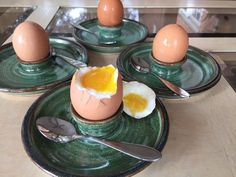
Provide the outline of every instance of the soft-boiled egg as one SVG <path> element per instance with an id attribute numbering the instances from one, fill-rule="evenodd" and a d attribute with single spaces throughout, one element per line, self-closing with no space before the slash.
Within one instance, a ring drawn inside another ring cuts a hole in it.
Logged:
<path id="1" fill-rule="evenodd" d="M 144 84 L 136 81 L 131 81 L 133 82 L 127 82 L 123 84 L 123 96 L 124 112 L 133 117 L 139 119 L 147 116 L 152 113 L 156 105 L 156 96 L 154 91 L 150 88 Z"/>
<path id="2" fill-rule="evenodd" d="M 176 24 L 169 24 L 160 29 L 156 35 L 153 42 L 152 52 L 154 57 L 155 58 L 160 61 L 166 63 L 176 63 L 182 60 L 186 54 L 188 48 L 189 42 L 189 40 L 187 32 L 180 25 Z"/>
<path id="3" fill-rule="evenodd" d="M 17 26 L 13 33 L 12 44 L 17 56 L 23 61 L 28 62 L 38 62 L 46 58 L 49 54 L 50 48 L 48 35 L 42 27 L 38 24 L 34 22 L 30 21 L 25 21 Z"/>
<path id="4" fill-rule="evenodd" d="M 100 0 L 98 5 L 97 12 L 98 20 L 101 25 L 109 27 L 116 26 L 120 25 L 122 22 L 123 16 L 124 14 L 123 9 L 123 5 L 121 1 L 119 0 Z"/>
<path id="5" fill-rule="evenodd" d="M 112 116 L 116 113 L 120 106 L 122 102 L 122 94 L 123 90 L 122 85 L 122 80 L 120 75 L 115 67 L 111 65 L 100 67 L 90 67 L 82 68 L 75 73 L 72 79 L 70 91 L 71 102 L 76 112 L 81 116 L 86 119 L 91 120 L 103 120 L 108 118 Z"/>

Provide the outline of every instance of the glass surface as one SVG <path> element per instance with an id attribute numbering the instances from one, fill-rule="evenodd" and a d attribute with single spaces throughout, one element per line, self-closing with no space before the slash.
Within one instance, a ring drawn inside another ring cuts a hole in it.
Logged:
<path id="1" fill-rule="evenodd" d="M 18 24 L 22 22 L 34 11 L 36 7 L 0 7 L 0 44 L 2 45 L 3 42 L 11 35 Z"/>
<path id="2" fill-rule="evenodd" d="M 148 27 L 149 31 L 149 37 L 153 37 L 157 31 L 164 26 L 171 23 L 177 23 L 183 26 L 188 32 L 190 37 L 200 37 L 198 36 L 207 37 L 236 37 L 236 9 L 232 8 L 233 9 L 199 8 L 125 8 L 124 13 L 126 18 L 132 19 L 140 22 L 144 24 Z M 56 35 L 71 36 L 72 30 L 73 29 L 68 22 L 80 22 L 95 18 L 97 17 L 96 8 L 79 8 L 61 7 L 55 15 L 55 16 L 49 25 L 47 29 L 52 35 Z"/>
<path id="3" fill-rule="evenodd" d="M 222 73 L 225 78 L 230 85 L 234 90 L 236 93 L 236 62 L 235 57 L 236 59 L 236 53 L 234 52 L 226 52 L 228 53 L 217 52 L 213 53 L 213 54 L 219 57 L 223 60 L 223 63 L 219 64 L 221 65 Z"/>
<path id="4" fill-rule="evenodd" d="M 224 70 L 223 73 L 224 76 L 236 93 L 236 61 L 225 61 L 227 67 L 228 68 Z"/>

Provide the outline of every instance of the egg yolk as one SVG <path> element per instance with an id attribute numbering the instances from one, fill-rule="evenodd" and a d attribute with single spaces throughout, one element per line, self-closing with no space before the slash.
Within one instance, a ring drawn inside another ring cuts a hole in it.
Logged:
<path id="1" fill-rule="evenodd" d="M 83 87 L 93 89 L 99 92 L 105 92 L 116 93 L 117 87 L 117 80 L 115 77 L 115 73 L 116 69 L 112 66 L 110 65 L 108 66 L 102 67 L 91 70 L 83 75 L 80 79 L 81 83 Z"/>
<path id="2" fill-rule="evenodd" d="M 123 102 L 125 106 L 129 108 L 130 111 L 133 116 L 138 112 L 143 112 L 147 105 L 147 100 L 141 96 L 137 94 L 133 93 L 131 93 L 123 97 Z"/>

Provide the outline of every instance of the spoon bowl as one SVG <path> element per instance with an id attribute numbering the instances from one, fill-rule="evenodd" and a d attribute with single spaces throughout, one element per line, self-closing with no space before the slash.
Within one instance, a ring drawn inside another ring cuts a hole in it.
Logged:
<path id="1" fill-rule="evenodd" d="M 103 139 L 99 139 L 88 135 L 81 135 L 77 133 L 73 124 L 67 121 L 54 117 L 44 116 L 46 117 L 41 117 L 36 120 L 36 126 L 39 131 L 42 135 L 48 139 L 58 143 L 69 143 L 69 142 L 77 139 L 93 141 L 104 145 L 114 149 L 125 154 L 138 159 L 151 162 L 159 160 L 162 157 L 161 152 L 153 148 L 143 145 L 139 144 L 135 144 L 123 142 L 113 141 Z"/>

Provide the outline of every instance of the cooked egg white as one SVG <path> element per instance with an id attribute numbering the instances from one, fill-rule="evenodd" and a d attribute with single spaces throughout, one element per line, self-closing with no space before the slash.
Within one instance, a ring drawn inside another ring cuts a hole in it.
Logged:
<path id="1" fill-rule="evenodd" d="M 130 82 L 127 82 L 123 84 L 123 96 L 124 112 L 133 117 L 139 119 L 147 116 L 150 114 L 151 114 L 155 107 L 155 101 L 156 97 L 155 93 L 152 89 L 145 85 L 145 84 L 134 81 Z"/>

